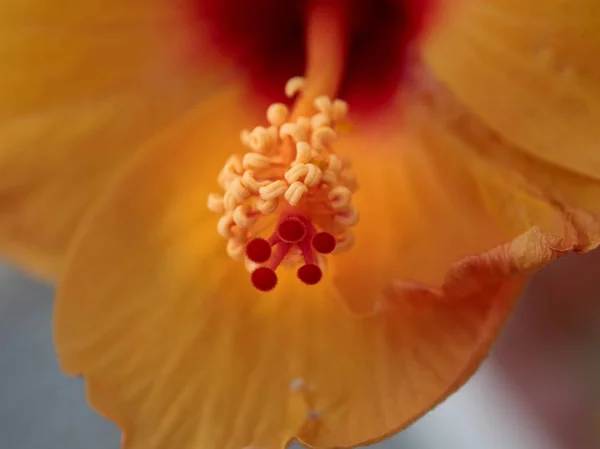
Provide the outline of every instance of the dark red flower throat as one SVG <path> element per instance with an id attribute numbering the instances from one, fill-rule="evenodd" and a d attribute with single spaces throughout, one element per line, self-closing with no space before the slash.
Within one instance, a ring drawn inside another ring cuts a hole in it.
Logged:
<path id="1" fill-rule="evenodd" d="M 212 44 L 218 52 L 246 73 L 254 89 L 271 101 L 280 101 L 281 86 L 291 77 L 305 72 L 306 60 L 306 36 L 307 22 L 315 0 L 188 0 L 194 2 L 194 19 L 198 27 L 207 32 Z M 350 102 L 354 110 L 382 106 L 401 82 L 414 40 L 421 36 L 431 16 L 432 4 L 437 0 L 320 0 L 320 4 L 328 1 L 338 4 L 337 10 L 347 15 L 348 25 L 348 48 L 339 50 L 346 51 L 346 65 L 339 96 Z"/>

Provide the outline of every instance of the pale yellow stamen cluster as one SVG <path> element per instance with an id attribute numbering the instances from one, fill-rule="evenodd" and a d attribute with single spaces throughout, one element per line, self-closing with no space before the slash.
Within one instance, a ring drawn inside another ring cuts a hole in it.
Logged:
<path id="1" fill-rule="evenodd" d="M 350 228 L 358 222 L 358 213 L 352 204 L 352 195 L 357 187 L 356 179 L 350 168 L 349 161 L 339 157 L 332 151 L 332 145 L 338 137 L 334 126 L 347 117 L 348 105 L 342 100 L 321 96 L 314 100 L 315 114 L 311 117 L 300 117 L 292 121 L 287 106 L 280 103 L 272 104 L 266 111 L 268 126 L 258 126 L 251 131 L 245 130 L 241 132 L 241 142 L 249 151 L 243 155 L 234 154 L 228 159 L 218 177 L 218 182 L 224 193 L 208 195 L 208 209 L 222 215 L 217 226 L 218 233 L 228 240 L 227 252 L 234 260 L 244 260 L 246 242 L 258 235 L 268 224 L 261 220 L 275 213 L 283 206 L 298 208 L 318 227 L 334 235 L 337 240 L 336 252 L 349 249 L 354 241 Z M 297 77 L 290 79 L 285 88 L 286 96 L 293 97 L 303 89 L 305 79 Z M 285 261 L 287 265 L 301 259 L 300 253 L 291 251 Z M 249 271 L 255 268 L 254 264 L 245 260 Z"/>

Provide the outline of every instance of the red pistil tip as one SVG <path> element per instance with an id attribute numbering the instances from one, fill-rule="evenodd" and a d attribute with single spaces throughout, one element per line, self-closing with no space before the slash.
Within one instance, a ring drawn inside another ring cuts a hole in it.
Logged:
<path id="1" fill-rule="evenodd" d="M 284 220 L 280 222 L 277 228 L 277 234 L 281 240 L 287 243 L 294 244 L 298 243 L 304 239 L 307 233 L 307 229 L 305 224 L 297 218 L 292 217 Z"/>
<path id="2" fill-rule="evenodd" d="M 336 248 L 336 239 L 330 232 L 317 232 L 309 219 L 300 215 L 286 215 L 278 224 L 274 233 L 266 240 L 262 238 L 254 238 L 246 244 L 246 256 L 253 262 L 265 265 L 254 270 L 251 274 L 251 282 L 257 290 L 264 292 L 272 291 L 279 282 L 275 271 L 286 256 L 292 247 L 298 247 L 304 259 L 304 265 L 297 270 L 297 277 L 307 285 L 314 285 L 320 282 L 323 276 L 321 268 L 315 262 L 314 253 L 329 254 Z"/>
<path id="3" fill-rule="evenodd" d="M 329 254 L 335 249 L 336 245 L 336 240 L 334 236 L 330 233 L 326 232 L 319 232 L 313 237 L 312 241 L 312 245 L 315 250 L 319 253 L 324 254 Z"/>
<path id="4" fill-rule="evenodd" d="M 271 256 L 271 244 L 266 240 L 262 238 L 255 238 L 246 244 L 246 254 L 248 258 L 252 261 L 256 263 L 264 263 L 268 261 Z"/>
<path id="5" fill-rule="evenodd" d="M 322 276 L 322 270 L 318 265 L 314 264 L 307 264 L 302 266 L 298 269 L 297 274 L 298 278 L 303 282 L 308 285 L 315 285 L 321 280 Z"/>
<path id="6" fill-rule="evenodd" d="M 263 292 L 267 292 L 275 288 L 278 280 L 275 271 L 267 267 L 259 267 L 252 272 L 251 276 L 251 280 L 255 288 Z"/>

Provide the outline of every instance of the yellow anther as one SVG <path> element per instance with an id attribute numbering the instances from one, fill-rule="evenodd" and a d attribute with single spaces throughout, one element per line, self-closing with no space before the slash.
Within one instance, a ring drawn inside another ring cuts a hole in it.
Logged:
<path id="1" fill-rule="evenodd" d="M 286 83 L 285 88 L 285 95 L 289 98 L 293 97 L 301 91 L 303 90 L 305 83 L 305 79 L 302 77 L 293 77 Z"/>
<path id="2" fill-rule="evenodd" d="M 267 119 L 271 125 L 278 127 L 286 123 L 289 113 L 288 109 L 285 104 L 279 103 L 274 103 L 269 106 L 266 113 Z"/>
<path id="3" fill-rule="evenodd" d="M 233 236 L 232 232 L 232 228 L 235 224 L 231 213 L 227 213 L 220 218 L 217 225 L 217 230 L 220 235 L 225 238 L 229 238 Z"/>
<path id="4" fill-rule="evenodd" d="M 299 164 L 304 164 L 308 163 L 311 159 L 312 155 L 312 150 L 310 146 L 307 142 L 298 142 L 296 145 L 296 157 L 292 165 Z"/>
<path id="5" fill-rule="evenodd" d="M 269 167 L 271 164 L 271 159 L 268 157 L 258 153 L 245 153 L 243 160 L 243 165 L 244 169 L 248 170 L 257 169 L 263 169 Z"/>
<path id="6" fill-rule="evenodd" d="M 253 217 L 251 208 L 247 205 L 241 205 L 236 207 L 234 211 L 232 216 L 235 224 L 243 228 L 247 228 L 251 226 L 256 219 L 256 217 Z"/>
<path id="7" fill-rule="evenodd" d="M 226 211 L 231 212 L 239 205 L 239 202 L 232 193 L 231 191 L 226 191 L 224 195 L 224 207 Z"/>
<path id="8" fill-rule="evenodd" d="M 278 198 L 266 200 L 258 197 L 255 208 L 263 215 L 268 215 L 274 212 L 277 208 L 279 204 L 279 200 Z"/>
<path id="9" fill-rule="evenodd" d="M 347 102 L 339 99 L 333 100 L 332 109 L 332 120 L 337 121 L 341 120 L 347 117 L 349 107 Z"/>
<path id="10" fill-rule="evenodd" d="M 322 113 L 317 113 L 319 114 L 314 115 L 311 120 L 311 125 L 313 130 L 322 127 L 329 126 L 331 122 L 331 121 L 326 115 Z"/>
<path id="11" fill-rule="evenodd" d="M 328 196 L 331 206 L 333 210 L 339 211 L 347 209 L 351 202 L 352 193 L 347 187 L 343 186 L 338 186 L 331 189 Z"/>
<path id="12" fill-rule="evenodd" d="M 286 191 L 284 196 L 287 202 L 292 206 L 297 206 L 304 195 L 307 193 L 308 189 L 302 182 L 298 181 L 292 183 Z"/>
<path id="13" fill-rule="evenodd" d="M 280 138 L 283 139 L 290 137 L 296 142 L 308 141 L 308 132 L 301 126 L 296 124 L 290 123 L 286 123 L 280 127 L 279 134 Z"/>
<path id="14" fill-rule="evenodd" d="M 264 200 L 273 200 L 278 198 L 284 194 L 287 189 L 287 183 L 282 180 L 272 182 L 266 186 L 259 189 L 259 193 L 260 197 Z"/>
<path id="15" fill-rule="evenodd" d="M 252 170 L 248 170 L 244 172 L 241 182 L 243 186 L 247 189 L 252 193 L 257 193 L 260 188 L 265 186 L 269 184 L 269 181 L 257 181 L 254 176 L 254 172 Z"/>
<path id="16" fill-rule="evenodd" d="M 306 176 L 309 170 L 307 164 L 300 163 L 291 167 L 285 174 L 284 177 L 289 184 L 291 184 L 297 181 Z"/>
<path id="17" fill-rule="evenodd" d="M 316 110 L 328 117 L 331 118 L 332 114 L 332 110 L 333 106 L 330 98 L 326 96 L 318 96 L 314 101 L 314 106 Z"/>
<path id="18" fill-rule="evenodd" d="M 246 147 L 249 147 L 250 131 L 246 129 L 245 129 L 240 132 L 240 140 L 242 144 Z"/>
<path id="19" fill-rule="evenodd" d="M 311 120 L 309 117 L 301 116 L 297 118 L 296 123 L 299 126 L 307 133 L 311 131 Z"/>
<path id="20" fill-rule="evenodd" d="M 325 150 L 334 142 L 337 137 L 337 135 L 333 129 L 329 127 L 321 127 L 313 131 L 311 141 L 313 147 L 318 150 Z"/>
<path id="21" fill-rule="evenodd" d="M 317 165 L 313 164 L 307 164 L 307 173 L 304 178 L 304 184 L 309 188 L 313 187 L 317 185 L 321 182 L 322 176 L 323 174 L 321 170 Z"/>
<path id="22" fill-rule="evenodd" d="M 243 186 L 241 181 L 241 177 L 238 177 L 232 181 L 229 187 L 228 192 L 230 192 L 236 200 L 240 203 L 246 200 L 250 196 L 250 192 Z"/>
<path id="23" fill-rule="evenodd" d="M 343 226 L 347 227 L 351 227 L 356 225 L 359 220 L 359 216 L 358 212 L 354 206 L 350 206 L 348 210 L 344 212 L 340 213 L 335 216 L 335 221 Z"/>
<path id="24" fill-rule="evenodd" d="M 336 173 L 330 170 L 325 170 L 323 173 L 321 181 L 326 184 L 330 186 L 335 186 L 338 182 L 338 177 Z"/>
<path id="25" fill-rule="evenodd" d="M 329 157 L 327 169 L 332 171 L 333 173 L 338 174 L 341 172 L 342 168 L 342 163 L 341 159 L 334 154 L 331 154 Z"/>
<path id="26" fill-rule="evenodd" d="M 218 182 L 222 189 L 228 189 L 232 181 L 239 176 L 239 175 L 233 172 L 222 169 L 218 176 Z"/>
<path id="27" fill-rule="evenodd" d="M 262 153 L 269 151 L 272 145 L 276 143 L 277 135 L 272 132 L 272 130 L 259 126 L 257 126 L 250 134 L 248 137 L 248 146 L 253 150 L 257 152 Z"/>
<path id="28" fill-rule="evenodd" d="M 209 210 L 216 213 L 223 213 L 225 209 L 223 196 L 218 194 L 212 193 L 210 193 L 208 197 L 207 205 Z"/>
<path id="29" fill-rule="evenodd" d="M 243 170 L 242 160 L 240 156 L 236 154 L 229 157 L 227 161 L 224 166 L 223 171 L 224 172 L 231 174 L 242 175 L 244 168 Z"/>
<path id="30" fill-rule="evenodd" d="M 245 254 L 245 242 L 230 238 L 227 244 L 226 250 L 228 255 L 234 260 L 242 260 Z"/>

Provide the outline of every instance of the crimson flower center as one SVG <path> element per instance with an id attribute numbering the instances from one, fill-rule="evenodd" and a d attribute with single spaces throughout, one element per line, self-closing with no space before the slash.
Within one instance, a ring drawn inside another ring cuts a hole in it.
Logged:
<path id="1" fill-rule="evenodd" d="M 307 61 L 307 30 L 311 16 L 311 10 L 320 0 L 189 0 L 193 3 L 192 26 L 198 30 L 199 40 L 207 32 L 214 52 L 234 63 L 249 79 L 255 91 L 271 101 L 283 101 L 278 87 L 295 74 L 304 72 Z M 337 14 L 343 14 L 348 24 L 348 37 L 345 48 L 339 51 L 347 53 L 345 73 L 339 94 L 353 105 L 354 110 L 359 112 L 383 105 L 401 82 L 414 41 L 422 35 L 437 0 L 327 0 L 340 3 Z M 318 41 L 322 42 L 330 37 L 324 35 Z"/>

